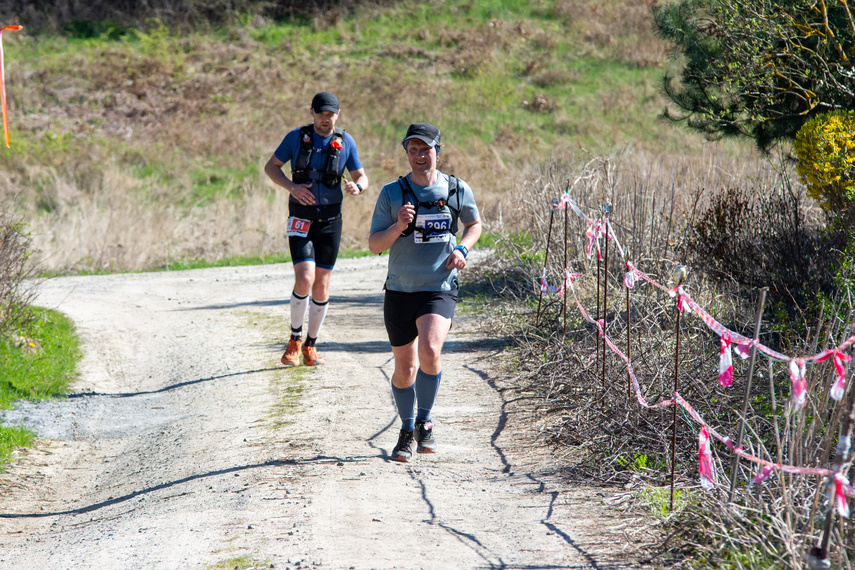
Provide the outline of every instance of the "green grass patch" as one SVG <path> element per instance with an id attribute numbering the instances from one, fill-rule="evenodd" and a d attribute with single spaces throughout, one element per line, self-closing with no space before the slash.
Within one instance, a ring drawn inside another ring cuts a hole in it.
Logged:
<path id="1" fill-rule="evenodd" d="M 35 434 L 27 428 L 20 426 L 6 426 L 0 425 L 0 472 L 4 471 L 6 466 L 11 460 L 15 449 L 28 447 L 32 446 L 36 438 Z"/>
<path id="2" fill-rule="evenodd" d="M 234 198 L 240 195 L 241 181 L 259 176 L 257 164 L 253 163 L 237 169 L 208 166 L 191 171 L 192 187 L 192 193 L 183 205 L 202 206 L 208 204 L 221 197 Z"/>
<path id="3" fill-rule="evenodd" d="M 215 267 L 232 267 L 288 263 L 292 261 L 290 253 L 283 253 L 267 255 L 237 256 L 219 259 L 212 261 L 201 259 L 185 259 L 172 261 L 167 265 L 156 269 L 163 271 L 174 271 Z M 365 249 L 348 249 L 342 248 L 339 253 L 338 259 L 348 259 L 374 256 L 371 252 Z"/>
<path id="4" fill-rule="evenodd" d="M 494 248 L 499 242 L 503 239 L 502 236 L 494 232 L 490 232 L 484 231 L 479 238 L 478 242 L 476 243 L 475 248 L 482 249 Z"/>
<path id="5" fill-rule="evenodd" d="M 77 367 L 81 354 L 79 342 L 72 321 L 66 316 L 58 312 L 33 306 L 34 317 L 30 325 L 13 338 L 0 338 L 0 368 L 2 375 L 0 382 L 0 406 L 7 409 L 16 400 L 22 399 L 37 400 L 44 400 L 56 394 L 64 392 L 77 375 Z"/>
<path id="6" fill-rule="evenodd" d="M 73 324 L 69 318 L 58 312 L 33 306 L 33 318 L 28 326 L 12 337 L 0 339 L 0 407 L 8 409 L 18 400 L 44 400 L 54 395 L 65 392 L 78 373 L 78 364 L 81 354 L 79 343 Z M 31 446 L 36 435 L 24 427 L 0 425 L 0 468 L 8 462 L 16 448 Z"/>
<path id="7" fill-rule="evenodd" d="M 275 350 L 269 367 L 274 369 L 270 386 L 275 397 L 273 405 L 268 412 L 269 421 L 266 425 L 271 429 L 277 429 L 291 424 L 291 417 L 300 411 L 303 394 L 306 388 L 307 378 L 316 373 L 318 368 L 302 366 L 292 368 L 282 368 L 279 362 L 280 353 L 285 349 L 283 339 L 288 339 L 289 324 L 286 314 L 276 315 L 264 312 L 246 311 L 242 313 L 245 327 L 263 331 L 266 345 L 272 346 L 279 345 L 279 349 Z"/>
<path id="8" fill-rule="evenodd" d="M 175 260 L 164 266 L 157 268 L 160 271 L 175 271 L 216 267 L 231 267 L 272 264 L 281 263 L 286 263 L 291 261 L 290 254 L 284 253 L 269 255 L 239 256 L 219 259 L 212 261 L 204 259 L 187 259 Z"/>
<path id="9" fill-rule="evenodd" d="M 306 385 L 307 376 L 316 372 L 316 368 L 303 366 L 294 368 L 277 370 L 274 376 L 273 387 L 277 395 L 277 400 L 270 412 L 271 421 L 269 425 L 270 429 L 278 429 L 291 424 L 290 417 L 300 411 L 301 407 L 302 396 Z"/>
<path id="10" fill-rule="evenodd" d="M 246 570 L 266 568 L 272 567 L 269 561 L 260 561 L 247 556 L 242 556 L 238 557 L 230 558 L 205 567 L 207 570 Z"/>

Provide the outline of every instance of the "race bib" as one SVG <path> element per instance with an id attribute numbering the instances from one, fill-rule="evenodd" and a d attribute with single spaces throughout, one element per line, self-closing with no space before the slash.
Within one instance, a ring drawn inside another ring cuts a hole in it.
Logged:
<path id="1" fill-rule="evenodd" d="M 287 237 L 307 237 L 308 232 L 312 221 L 289 216 L 287 224 Z"/>
<path id="2" fill-rule="evenodd" d="M 421 214 L 417 216 L 416 220 L 414 236 L 415 243 L 435 243 L 448 242 L 451 236 L 450 232 L 452 224 L 452 215 L 449 213 L 440 213 L 438 214 Z"/>

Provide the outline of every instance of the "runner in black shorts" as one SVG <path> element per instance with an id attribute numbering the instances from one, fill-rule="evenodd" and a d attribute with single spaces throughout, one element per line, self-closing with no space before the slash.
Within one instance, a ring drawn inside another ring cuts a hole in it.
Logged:
<path id="1" fill-rule="evenodd" d="M 480 216 L 471 190 L 465 182 L 436 170 L 441 132 L 434 126 L 423 122 L 410 125 L 403 142 L 411 169 L 408 175 L 384 186 L 379 195 L 371 222 L 369 250 L 376 254 L 389 250 L 389 262 L 385 290 L 384 318 L 394 357 L 395 368 L 391 378 L 392 392 L 402 424 L 397 443 L 390 454 L 395 461 L 408 461 L 412 456 L 411 445 L 416 441 L 418 453 L 433 453 L 437 450 L 430 413 L 436 400 L 442 373 L 441 351 L 451 326 L 458 295 L 457 272 L 465 267 L 468 251 L 477 241 L 481 233 Z M 463 233 L 458 243 L 457 238 L 458 221 L 463 225 Z"/>
<path id="2" fill-rule="evenodd" d="M 295 281 L 290 300 L 291 333 L 287 348 L 281 359 L 282 364 L 289 367 L 299 365 L 302 352 L 303 364 L 312 366 L 326 362 L 318 354 L 315 343 L 328 309 L 330 282 L 340 245 L 342 226 L 341 210 L 344 191 L 355 196 L 363 193 L 368 186 L 368 179 L 363 169 L 353 137 L 335 126 L 339 113 L 339 101 L 333 93 L 321 92 L 313 98 L 310 110 L 313 122 L 294 129 L 287 134 L 265 166 L 265 172 L 274 183 L 286 189 L 290 194 L 289 200 L 288 237 L 295 275 Z M 302 341 L 302 326 L 308 311 L 308 329 L 305 345 Z M 286 176 L 281 168 L 290 161 L 291 177 Z M 352 180 L 343 180 L 342 175 L 347 168 Z"/>
<path id="3" fill-rule="evenodd" d="M 336 262 L 340 246 L 342 229 L 342 216 L 340 212 L 332 217 L 321 217 L 317 220 L 313 220 L 305 237 L 297 236 L 289 236 L 289 247 L 293 263 L 307 261 L 314 262 L 318 268 L 332 270 Z M 290 208 L 290 212 L 294 217 L 311 220 L 316 213 L 295 205 Z"/>
<path id="4" fill-rule="evenodd" d="M 419 317 L 430 314 L 436 314 L 450 320 L 453 318 L 456 304 L 458 300 L 458 289 L 452 291 L 407 293 L 387 290 L 384 303 L 384 319 L 391 346 L 398 347 L 407 345 L 418 337 L 418 329 L 416 323 Z"/>

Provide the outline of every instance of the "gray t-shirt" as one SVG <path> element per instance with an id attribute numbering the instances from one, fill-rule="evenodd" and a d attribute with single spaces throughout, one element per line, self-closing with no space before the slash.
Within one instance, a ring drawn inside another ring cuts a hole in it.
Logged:
<path id="1" fill-rule="evenodd" d="M 389 250 L 388 272 L 385 286 L 387 290 L 406 292 L 435 291 L 448 291 L 457 287 L 457 269 L 445 269 L 445 264 L 457 243 L 455 235 L 440 230 L 432 233 L 416 232 L 408 236 L 400 236 Z M 448 198 L 448 176 L 438 171 L 437 183 L 427 187 L 414 184 L 407 174 L 407 180 L 419 202 L 434 202 L 447 199 L 457 209 L 459 196 L 459 231 L 466 224 L 479 220 L 479 213 L 472 191 L 466 183 L 458 179 L 457 195 Z M 397 222 L 397 215 L 404 202 L 404 193 L 401 183 L 397 180 L 385 185 L 381 191 L 375 206 L 370 228 L 371 232 L 384 231 Z M 446 222 L 442 215 L 451 213 L 448 206 L 441 207 L 418 207 L 417 215 L 420 219 L 416 224 L 441 228 Z M 410 195 L 408 201 L 413 202 Z"/>

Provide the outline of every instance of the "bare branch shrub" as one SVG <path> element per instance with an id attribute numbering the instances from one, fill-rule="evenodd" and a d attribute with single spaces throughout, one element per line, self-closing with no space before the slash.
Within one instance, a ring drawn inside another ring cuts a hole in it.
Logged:
<path id="1" fill-rule="evenodd" d="M 784 176 L 776 186 L 755 185 L 749 182 L 743 186 L 723 188 L 713 195 L 708 206 L 688 221 L 686 237 L 679 251 L 691 265 L 695 265 L 713 279 L 735 283 L 746 289 L 769 287 L 768 301 L 770 306 L 782 308 L 793 317 L 799 317 L 803 320 L 816 320 L 817 313 L 799 314 L 795 311 L 808 310 L 818 291 L 832 293 L 833 283 L 834 250 L 830 247 L 818 217 L 808 218 L 807 200 L 801 188 L 794 188 L 789 179 Z"/>
<path id="2" fill-rule="evenodd" d="M 810 245 L 801 201 L 785 202 L 772 189 L 782 188 L 782 174 L 761 161 L 726 164 L 710 159 L 710 163 L 648 162 L 646 156 L 628 154 L 612 158 L 584 158 L 564 163 L 555 162 L 528 173 L 521 188 L 502 204 L 502 237 L 497 242 L 492 266 L 484 269 L 478 286 L 501 283 L 493 294 L 515 308 L 496 310 L 496 330 L 518 341 L 508 356 L 508 374 L 513 377 L 513 400 L 525 402 L 536 428 L 553 447 L 567 478 L 632 490 L 640 497 L 667 496 L 672 464 L 673 407 L 650 410 L 640 407 L 628 379 L 626 363 L 599 342 L 596 328 L 581 317 L 576 298 L 593 319 L 604 319 L 609 339 L 629 356 L 643 396 L 651 404 L 669 399 L 675 388 L 719 432 L 734 439 L 746 386 L 747 362 L 734 357 L 734 385 L 728 389 L 718 385 L 719 337 L 694 315 L 682 313 L 678 356 L 675 299 L 646 283 L 637 283 L 629 293 L 622 283 L 625 270 L 614 242 L 610 244 L 608 263 L 587 258 L 586 224 L 576 214 L 551 213 L 549 204 L 569 186 L 574 200 L 589 218 L 597 219 L 606 203 L 613 205 L 609 219 L 631 262 L 665 285 L 675 265 L 691 260 L 685 291 L 725 326 L 751 338 L 759 286 L 786 271 L 787 255 L 793 264 L 800 259 L 791 249 Z M 734 455 L 720 443 L 713 446 L 719 481 L 713 492 L 701 491 L 698 479 L 698 426 L 678 407 L 675 469 L 677 493 L 683 498 L 673 513 L 660 500 L 659 517 L 650 522 L 650 498 L 639 500 L 646 506 L 629 510 L 640 528 L 658 527 L 664 539 L 649 545 L 658 561 L 689 566 L 699 561 L 736 568 L 802 568 L 803 556 L 820 531 L 814 523 L 825 509 L 824 486 L 816 477 L 776 475 L 758 487 L 748 489 L 758 466 L 741 460 L 733 504 L 726 503 Z M 827 396 L 835 375 L 828 362 L 809 367 L 809 404 L 798 411 L 792 407 L 787 365 L 758 359 L 749 400 L 744 450 L 769 461 L 804 466 L 827 467 L 834 454 L 841 407 Z M 833 317 L 797 334 L 765 323 L 759 341 L 803 356 L 837 345 L 850 334 L 843 298 L 830 311 Z M 573 281 L 574 297 L 539 292 L 543 272 L 550 286 L 558 286 L 565 266 L 582 275 Z M 708 275 L 700 248 L 728 247 L 735 260 L 714 259 Z M 710 279 L 716 270 L 727 277 L 731 271 L 756 277 L 750 285 L 734 279 Z M 753 213 L 766 220 L 744 228 L 730 220 Z M 504 272 L 522 278 L 516 287 L 507 285 L 499 276 Z M 703 237 L 690 223 L 707 219 L 709 232 Z M 851 555 L 836 541 L 835 561 Z M 852 531 L 845 524 L 835 531 L 840 539 Z M 721 217 L 709 214 L 710 205 L 721 208 Z M 773 234 L 780 243 L 762 245 Z M 765 196 L 750 197 L 760 189 L 769 189 Z M 734 200 L 722 207 L 721 195 Z"/>
<path id="3" fill-rule="evenodd" d="M 30 261 L 31 251 L 31 237 L 25 231 L 23 223 L 11 215 L 7 208 L 0 208 L 0 336 L 8 338 L 16 334 L 31 318 L 29 307 L 34 295 L 33 291 L 27 287 L 26 279 L 31 276 L 32 268 Z"/>

